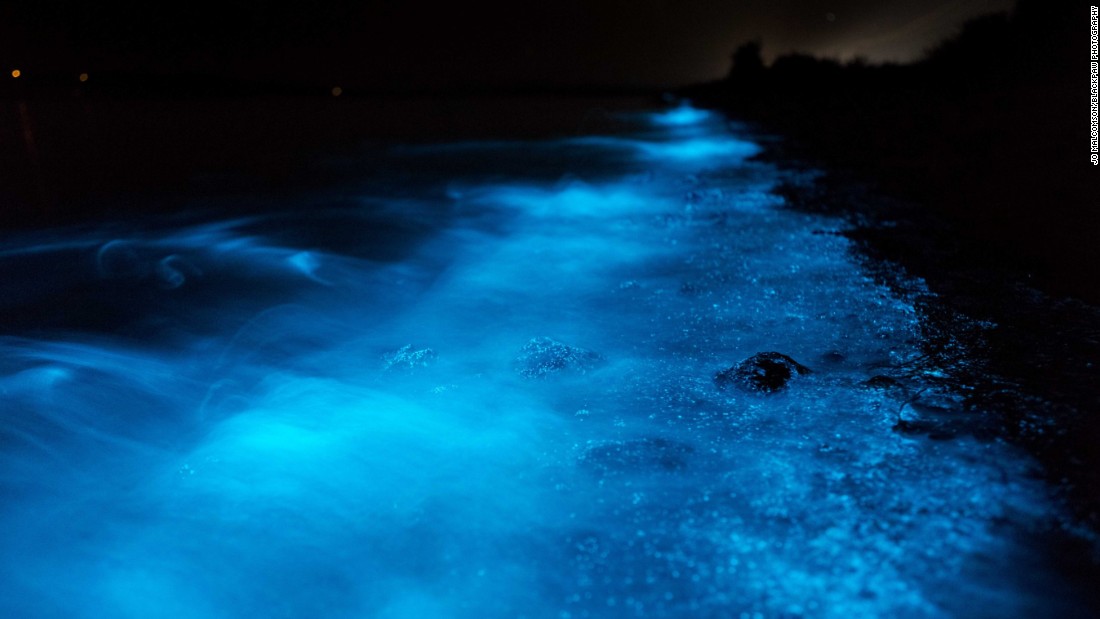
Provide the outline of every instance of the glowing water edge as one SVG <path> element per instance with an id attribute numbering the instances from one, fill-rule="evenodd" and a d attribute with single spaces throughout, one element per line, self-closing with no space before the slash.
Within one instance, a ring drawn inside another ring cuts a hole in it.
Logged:
<path id="1" fill-rule="evenodd" d="M 370 165 L 380 172 L 355 203 L 202 223 L 115 224 L 6 239 L 0 259 L 6 328 L 0 365 L 3 402 L 0 617 L 218 618 L 935 617 L 1037 617 L 1080 612 L 1058 576 L 1035 563 L 1024 533 L 1059 515 L 1028 458 L 1001 443 L 964 437 L 946 442 L 892 431 L 906 396 L 862 383 L 920 356 L 915 310 L 860 271 L 835 218 L 791 212 L 772 191 L 784 176 L 769 164 L 746 160 L 760 149 L 711 114 L 683 108 L 621 117 L 623 134 L 521 142 L 474 142 L 396 147 Z M 716 384 L 714 376 L 758 352 L 782 352 L 811 370 L 771 394 Z"/>

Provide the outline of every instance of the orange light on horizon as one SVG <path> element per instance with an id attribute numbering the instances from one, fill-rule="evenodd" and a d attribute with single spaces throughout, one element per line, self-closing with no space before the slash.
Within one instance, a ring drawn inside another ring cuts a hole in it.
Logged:
<path id="1" fill-rule="evenodd" d="M 14 78 L 19 78 L 22 74 L 20 70 L 16 69 L 11 71 L 11 77 Z"/>
<path id="2" fill-rule="evenodd" d="M 78 78 L 80 82 L 84 82 L 88 81 L 89 75 L 88 77 L 88 73 L 81 73 Z"/>
<path id="3" fill-rule="evenodd" d="M 342 94 L 343 90 L 341 87 L 337 86 L 332 88 L 331 92 L 332 96 L 337 97 L 338 97 Z"/>

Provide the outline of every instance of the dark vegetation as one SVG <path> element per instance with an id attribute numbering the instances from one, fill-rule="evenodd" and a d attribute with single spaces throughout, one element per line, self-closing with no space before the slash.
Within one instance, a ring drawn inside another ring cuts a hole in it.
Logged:
<path id="1" fill-rule="evenodd" d="M 966 23 L 957 36 L 932 49 L 922 61 L 907 65 L 872 66 L 859 61 L 844 63 L 802 55 L 783 56 L 765 67 L 759 42 L 748 42 L 736 51 L 728 79 L 684 89 L 680 94 L 787 137 L 763 156 L 805 172 L 779 191 L 793 208 L 844 214 L 853 226 L 846 232 L 873 274 L 900 293 L 913 298 L 921 319 L 923 358 L 868 387 L 883 388 L 932 381 L 957 393 L 962 407 L 956 412 L 919 406 L 919 397 L 900 414 L 896 431 L 943 439 L 966 432 L 985 440 L 1006 439 L 1031 451 L 1043 463 L 1046 475 L 1091 531 L 1100 531 L 1100 263 L 1099 171 L 1088 162 L 1088 10 L 1034 0 L 1020 0 L 1012 13 L 985 16 Z M 1084 579 L 1097 576 L 1097 558 L 1065 536 L 1057 544 L 1067 570 Z M 913 289 L 911 275 L 923 279 L 928 289 Z"/>
<path id="2" fill-rule="evenodd" d="M 932 49 L 923 61 L 908 65 L 870 65 L 856 60 L 846 64 L 799 54 L 780 57 L 765 68 L 759 42 L 748 42 L 734 53 L 732 70 L 726 80 L 687 88 L 682 93 L 696 102 L 728 110 L 737 117 L 758 122 L 791 138 L 781 156 L 815 160 L 870 178 L 889 193 L 913 199 L 949 220 L 967 240 L 1024 270 L 1048 289 L 1100 301 L 1100 221 L 1096 206 L 1097 171 L 1088 162 L 1088 7 L 1078 10 L 1040 0 L 1021 0 L 1012 13 L 988 15 L 968 22 L 957 36 Z"/>

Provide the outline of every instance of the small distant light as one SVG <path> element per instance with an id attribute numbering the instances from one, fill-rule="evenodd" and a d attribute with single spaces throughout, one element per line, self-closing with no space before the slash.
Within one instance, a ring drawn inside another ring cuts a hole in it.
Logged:
<path id="1" fill-rule="evenodd" d="M 341 95 L 343 91 L 341 87 L 337 86 L 332 88 L 331 92 L 332 96 L 337 97 Z"/>
<path id="2" fill-rule="evenodd" d="M 12 78 L 19 78 L 21 75 L 21 71 L 17 69 L 11 71 L 11 74 Z"/>
<path id="3" fill-rule="evenodd" d="M 89 77 L 87 73 L 81 73 L 78 78 L 80 82 L 87 82 Z"/>

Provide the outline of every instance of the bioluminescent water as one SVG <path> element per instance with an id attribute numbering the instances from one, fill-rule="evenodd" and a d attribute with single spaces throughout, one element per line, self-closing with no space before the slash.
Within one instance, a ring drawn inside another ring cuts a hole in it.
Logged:
<path id="1" fill-rule="evenodd" d="M 851 255 L 841 219 L 795 212 L 773 191 L 786 174 L 751 157 L 761 149 L 741 129 L 703 111 L 681 106 L 664 112 L 623 114 L 614 133 L 531 140 L 397 145 L 338 165 L 362 168 L 363 184 L 351 199 L 313 201 L 249 216 L 143 219 L 7 236 L 0 254 L 0 403 L 0 616 L 35 618 L 308 618 L 855 617 L 1027 617 L 1083 614 L 1075 592 L 1042 556 L 1035 534 L 1063 515 L 1028 456 L 998 441 L 894 431 L 915 397 L 881 376 L 907 367 L 925 409 L 955 410 L 959 397 L 937 386 L 936 368 L 923 365 L 918 318 L 911 303 L 874 282 Z M 802 366 L 768 392 L 714 377 L 760 352 L 778 352 Z"/>

